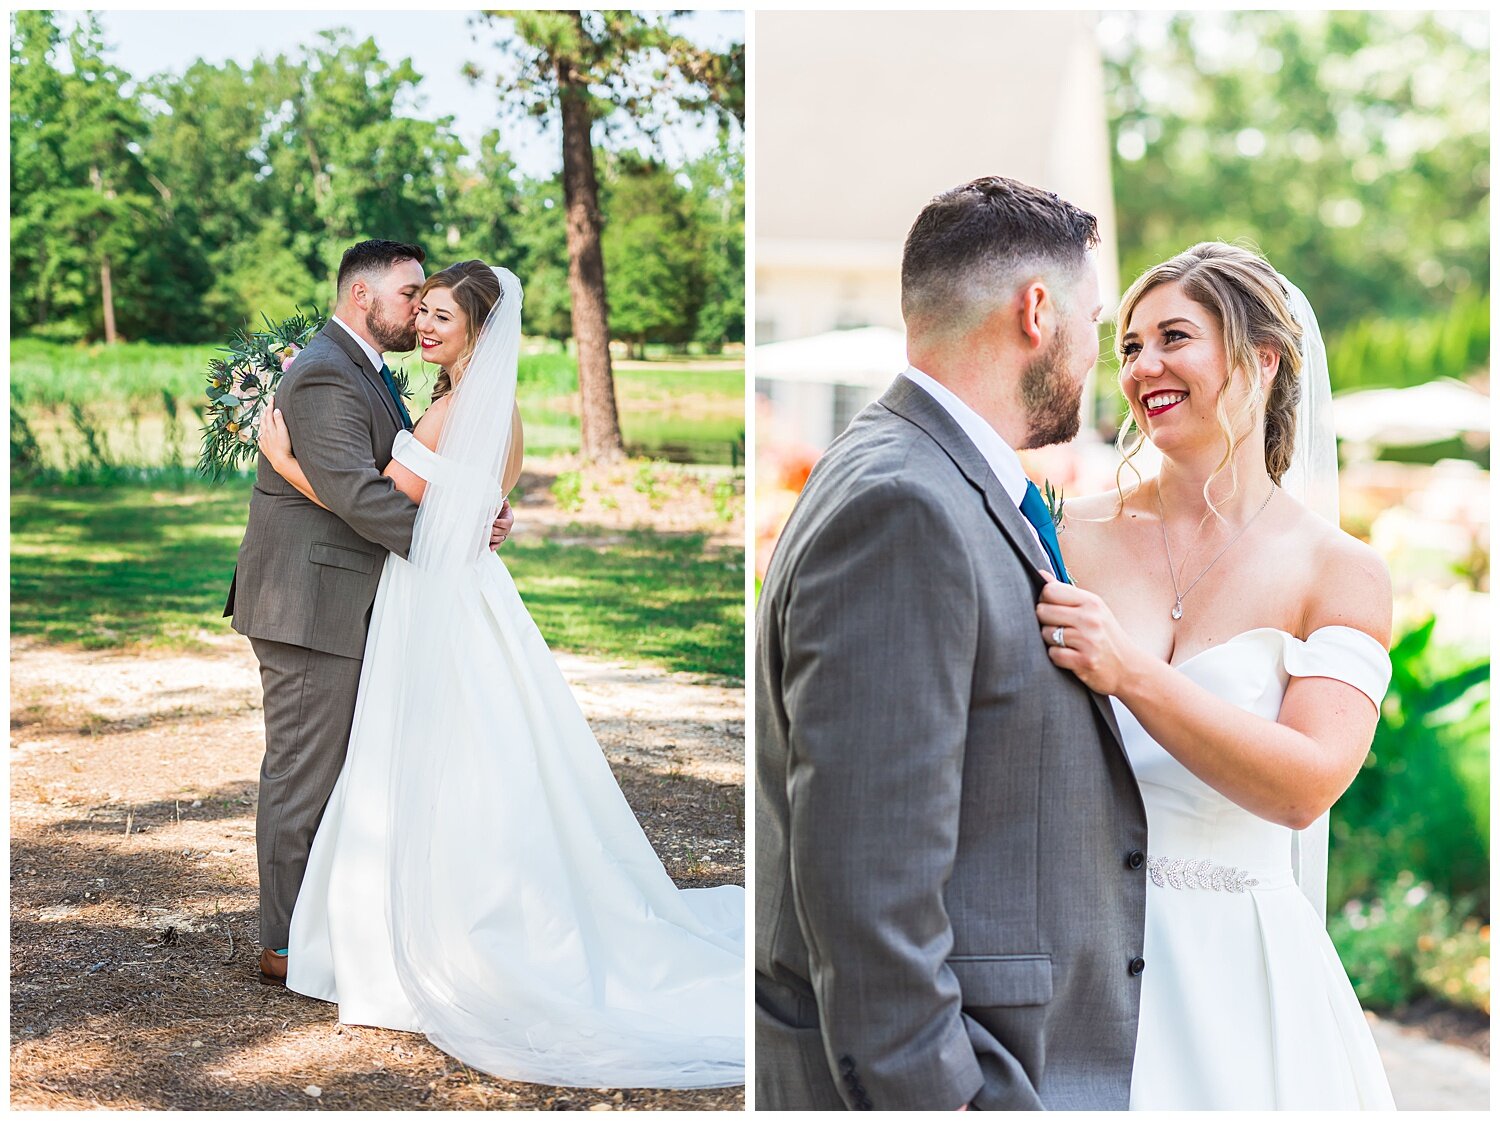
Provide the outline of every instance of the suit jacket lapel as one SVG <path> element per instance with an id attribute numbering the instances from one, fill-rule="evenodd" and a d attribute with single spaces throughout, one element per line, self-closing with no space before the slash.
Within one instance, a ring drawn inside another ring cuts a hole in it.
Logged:
<path id="1" fill-rule="evenodd" d="M 1038 570 L 1049 565 L 1030 527 L 993 472 L 982 454 L 947 411 L 927 393 L 907 378 L 898 376 L 879 401 L 883 406 L 923 430 L 939 445 L 973 486 L 981 492 L 988 512 L 1016 552 L 1021 555 L 1037 597 L 1046 583 Z M 1109 698 L 1088 690 L 1090 696 L 1119 747 L 1123 750 L 1123 741 Z"/>
<path id="2" fill-rule="evenodd" d="M 925 391 L 905 377 L 898 377 L 881 399 L 881 404 L 923 430 L 939 445 L 969 481 L 982 495 L 990 515 L 1015 550 L 1027 562 L 1028 574 L 1039 594 L 1045 582 L 1036 569 L 1049 565 L 1030 527 L 993 472 L 982 454 L 947 411 Z"/>
<path id="3" fill-rule="evenodd" d="M 330 320 L 321 333 L 333 341 L 354 364 L 364 378 L 376 391 L 377 395 L 384 405 L 387 413 L 399 430 L 404 426 L 391 394 L 379 372 L 379 368 L 372 366 L 369 357 L 347 331 Z"/>

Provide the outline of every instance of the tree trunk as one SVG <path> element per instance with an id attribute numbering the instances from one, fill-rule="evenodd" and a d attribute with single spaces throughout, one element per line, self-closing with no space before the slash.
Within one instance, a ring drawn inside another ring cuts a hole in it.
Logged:
<path id="1" fill-rule="evenodd" d="M 556 68 L 563 133 L 563 169 L 572 325 L 577 348 L 581 402 L 581 450 L 585 461 L 610 462 L 623 458 L 624 452 L 613 382 L 596 174 L 591 141 L 592 116 L 587 85 L 576 72 L 571 59 L 558 58 Z"/>
<path id="2" fill-rule="evenodd" d="M 48 324 L 50 312 L 50 286 L 47 280 L 47 268 L 48 258 L 45 246 L 43 246 L 38 255 L 38 273 L 36 319 L 36 326 L 40 327 Z"/>
<path id="3" fill-rule="evenodd" d="M 104 340 L 107 345 L 113 345 L 117 340 L 117 336 L 112 293 L 112 281 L 110 261 L 106 254 L 101 261 L 100 272 L 103 306 Z"/>
<path id="4" fill-rule="evenodd" d="M 109 258 L 106 253 L 101 259 L 100 272 L 104 335 L 104 340 L 107 345 L 113 345 L 117 340 L 116 325 L 113 304 L 111 267 Z M 112 197 L 112 192 L 105 192 L 101 171 L 95 166 L 90 168 L 90 177 L 96 191 L 108 197 Z"/>

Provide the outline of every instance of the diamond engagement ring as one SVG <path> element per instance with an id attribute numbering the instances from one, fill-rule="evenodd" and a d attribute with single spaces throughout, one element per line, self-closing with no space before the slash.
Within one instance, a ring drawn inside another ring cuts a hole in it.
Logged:
<path id="1" fill-rule="evenodd" d="M 1064 627 L 1060 626 L 1054 629 L 1051 635 L 1052 642 L 1056 647 L 1066 648 L 1066 644 L 1064 631 Z"/>

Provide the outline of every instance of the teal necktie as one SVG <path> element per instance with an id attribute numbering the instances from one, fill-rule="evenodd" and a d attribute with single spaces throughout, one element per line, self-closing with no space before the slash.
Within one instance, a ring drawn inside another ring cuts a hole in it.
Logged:
<path id="1" fill-rule="evenodd" d="M 382 364 L 380 372 L 386 386 L 396 406 L 402 421 L 403 429 L 412 429 L 412 422 L 388 365 Z"/>
<path id="2" fill-rule="evenodd" d="M 1065 568 L 1052 516 L 1036 486 L 1028 479 L 1025 494 L 1020 505 L 1020 512 L 1036 530 L 1056 576 L 1064 583 L 1071 583 Z"/>

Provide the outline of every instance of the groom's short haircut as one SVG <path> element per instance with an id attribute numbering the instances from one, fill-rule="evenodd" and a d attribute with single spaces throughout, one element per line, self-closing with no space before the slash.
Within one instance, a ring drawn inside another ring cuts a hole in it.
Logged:
<path id="1" fill-rule="evenodd" d="M 1100 243 L 1096 217 L 1054 194 L 1011 178 L 987 176 L 939 194 L 923 209 L 910 230 L 904 246 L 901 277 L 902 313 L 909 329 L 938 331 L 945 335 L 964 335 L 1011 297 L 1022 284 L 1039 275 L 1053 282 L 1063 303 L 1070 299 L 1072 285 L 1086 264 L 1088 252 Z"/>
<path id="2" fill-rule="evenodd" d="M 356 278 L 365 277 L 381 272 L 402 261 L 414 260 L 420 264 L 425 261 L 425 251 L 417 245 L 382 239 L 371 239 L 357 243 L 346 250 L 342 257 L 338 274 L 337 291 L 340 298 L 348 293 L 350 286 Z"/>

